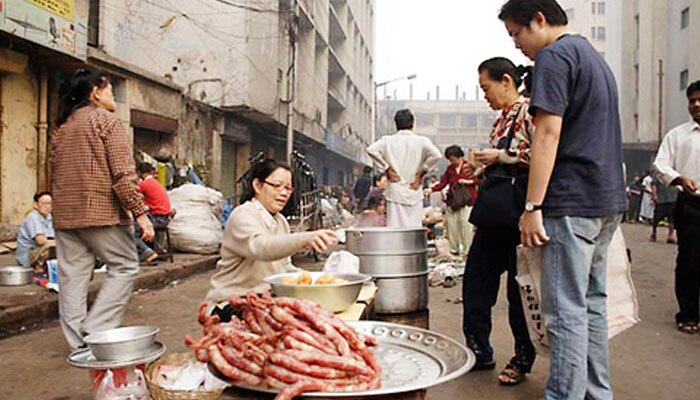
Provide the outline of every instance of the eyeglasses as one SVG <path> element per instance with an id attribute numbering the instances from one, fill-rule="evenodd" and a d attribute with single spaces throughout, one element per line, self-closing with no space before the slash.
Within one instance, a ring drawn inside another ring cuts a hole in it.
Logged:
<path id="1" fill-rule="evenodd" d="M 282 192 L 283 189 L 287 191 L 289 193 L 293 193 L 295 189 L 291 186 L 278 182 L 275 183 L 265 180 L 264 183 L 269 185 L 279 192 Z"/>

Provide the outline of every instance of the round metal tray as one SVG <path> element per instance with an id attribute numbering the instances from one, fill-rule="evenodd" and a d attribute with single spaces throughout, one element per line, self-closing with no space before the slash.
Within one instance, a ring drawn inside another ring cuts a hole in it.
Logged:
<path id="1" fill-rule="evenodd" d="M 374 350 L 382 370 L 382 383 L 380 389 L 360 392 L 314 392 L 304 393 L 302 397 L 333 397 L 382 396 L 419 390 L 438 385 L 457 378 L 466 373 L 474 366 L 476 359 L 472 351 L 454 340 L 443 335 L 426 330 L 409 326 L 373 321 L 356 321 L 347 323 L 359 332 L 378 337 L 381 344 Z M 277 393 L 277 390 L 241 384 L 228 380 L 233 386 L 248 390 L 269 393 Z"/>
<path id="2" fill-rule="evenodd" d="M 96 359 L 89 348 L 77 350 L 70 354 L 66 359 L 69 364 L 77 368 L 92 369 L 112 369 L 141 364 L 147 364 L 161 357 L 166 352 L 166 346 L 156 341 L 147 354 L 140 357 L 129 360 L 105 361 Z"/>

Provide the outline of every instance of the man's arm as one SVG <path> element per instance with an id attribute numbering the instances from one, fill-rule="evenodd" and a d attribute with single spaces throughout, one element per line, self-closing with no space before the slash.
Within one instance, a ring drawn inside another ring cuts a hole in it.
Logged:
<path id="1" fill-rule="evenodd" d="M 536 133 L 532 144 L 527 197 L 527 201 L 537 204 L 542 204 L 544 200 L 555 163 L 562 125 L 562 117 L 539 109 L 536 116 Z M 527 247 L 540 247 L 549 240 L 544 229 L 542 210 L 530 212 L 525 212 L 521 218 L 520 225 L 522 243 Z"/>
<path id="2" fill-rule="evenodd" d="M 383 156 L 386 150 L 386 140 L 380 139 L 374 143 L 367 148 L 367 152 L 369 156 L 378 166 L 382 171 L 387 171 L 390 167 L 390 166 Z"/>

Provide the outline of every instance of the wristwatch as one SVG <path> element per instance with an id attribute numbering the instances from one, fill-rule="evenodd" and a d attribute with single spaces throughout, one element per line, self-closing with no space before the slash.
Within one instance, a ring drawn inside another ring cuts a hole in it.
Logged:
<path id="1" fill-rule="evenodd" d="M 532 202 L 528 201 L 527 201 L 525 205 L 525 211 L 528 212 L 532 212 L 540 210 L 543 208 L 542 204 L 536 204 Z"/>

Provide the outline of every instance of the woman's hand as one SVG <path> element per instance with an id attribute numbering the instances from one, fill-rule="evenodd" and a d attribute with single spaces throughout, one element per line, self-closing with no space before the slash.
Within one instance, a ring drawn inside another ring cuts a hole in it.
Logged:
<path id="1" fill-rule="evenodd" d="M 478 150 L 474 151 L 474 159 L 478 162 L 486 166 L 490 166 L 494 164 L 498 163 L 499 158 L 500 150 L 496 149 L 486 149 L 482 150 Z"/>
<path id="2" fill-rule="evenodd" d="M 334 231 L 328 230 L 319 230 L 310 233 L 308 237 L 307 242 L 305 247 L 309 247 L 313 248 L 316 252 L 321 253 L 325 252 L 329 246 L 339 243 L 337 237 Z"/>

